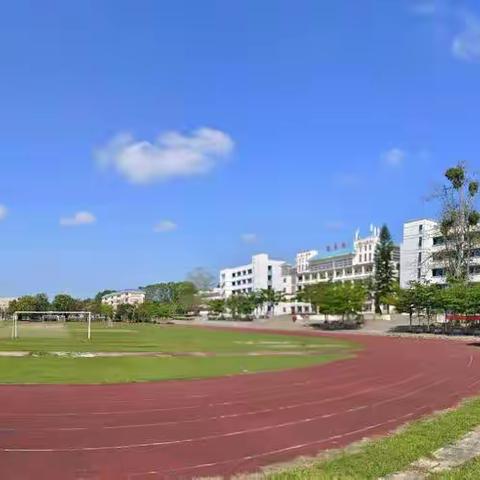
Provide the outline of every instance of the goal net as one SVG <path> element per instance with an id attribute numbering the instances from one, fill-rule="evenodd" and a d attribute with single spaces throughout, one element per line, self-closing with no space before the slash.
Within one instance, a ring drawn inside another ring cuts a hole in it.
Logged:
<path id="1" fill-rule="evenodd" d="M 10 335 L 13 339 L 21 337 L 66 337 L 70 335 L 70 330 L 74 330 L 78 333 L 83 332 L 87 339 L 91 339 L 91 324 L 92 316 L 91 312 L 83 311 L 17 311 L 13 315 L 10 327 Z"/>

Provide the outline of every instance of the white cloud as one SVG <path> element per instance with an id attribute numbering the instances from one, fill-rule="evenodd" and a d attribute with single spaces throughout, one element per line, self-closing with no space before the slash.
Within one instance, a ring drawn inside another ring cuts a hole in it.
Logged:
<path id="1" fill-rule="evenodd" d="M 100 164 L 108 168 L 112 168 L 129 181 L 136 184 L 143 184 L 178 177 L 183 177 L 207 173 L 216 165 L 219 160 L 228 156 L 234 150 L 234 143 L 229 135 L 219 130 L 205 127 L 194 130 L 189 135 L 173 131 L 163 133 L 153 142 L 135 140 L 131 134 L 126 133 L 117 135 L 104 147 L 96 150 L 96 157 Z"/>
<path id="2" fill-rule="evenodd" d="M 60 219 L 60 225 L 70 227 L 92 224 L 96 222 L 96 217 L 92 213 L 85 211 L 81 211 L 76 213 L 70 217 L 64 217 Z"/>
<path id="3" fill-rule="evenodd" d="M 399 148 L 393 148 L 385 152 L 382 156 L 382 161 L 387 165 L 391 167 L 397 167 L 402 165 L 406 159 L 407 155 L 405 151 Z"/>
<path id="4" fill-rule="evenodd" d="M 178 227 L 178 225 L 172 221 L 168 220 L 164 220 L 160 222 L 154 227 L 154 231 L 160 233 L 170 232 L 176 230 Z"/>
<path id="5" fill-rule="evenodd" d="M 1 204 L 0 205 L 0 221 L 5 219 L 8 213 L 8 210 L 6 206 Z"/>
<path id="6" fill-rule="evenodd" d="M 469 12 L 463 15 L 464 29 L 454 37 L 452 44 L 452 54 L 458 59 L 471 62 L 480 61 L 480 19 Z"/>
<path id="7" fill-rule="evenodd" d="M 251 244 L 255 243 L 258 239 L 257 234 L 253 233 L 245 233 L 241 235 L 241 238 L 244 243 Z"/>

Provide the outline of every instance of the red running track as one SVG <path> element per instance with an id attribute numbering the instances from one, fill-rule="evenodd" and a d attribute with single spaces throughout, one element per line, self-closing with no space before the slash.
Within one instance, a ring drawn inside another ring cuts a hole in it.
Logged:
<path id="1" fill-rule="evenodd" d="M 363 437 L 386 433 L 406 422 L 437 410 L 452 406 L 462 398 L 480 393 L 480 349 L 461 342 L 357 335 L 348 337 L 364 345 L 357 358 L 303 369 L 201 380 L 102 386 L 0 386 L 0 479 L 5 480 L 129 479 L 133 480 L 178 479 L 251 472 L 269 464 L 344 446 Z"/>

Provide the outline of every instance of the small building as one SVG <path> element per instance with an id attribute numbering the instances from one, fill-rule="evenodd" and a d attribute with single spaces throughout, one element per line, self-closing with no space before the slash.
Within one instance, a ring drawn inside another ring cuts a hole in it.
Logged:
<path id="1" fill-rule="evenodd" d="M 123 291 L 118 291 L 102 296 L 102 304 L 110 305 L 115 309 L 120 305 L 125 304 L 136 305 L 144 303 L 145 299 L 145 292 L 141 290 L 121 290 Z"/>
<path id="2" fill-rule="evenodd" d="M 17 298 L 15 297 L 0 297 L 0 319 L 6 318 L 5 317 L 11 302 L 17 300 Z"/>

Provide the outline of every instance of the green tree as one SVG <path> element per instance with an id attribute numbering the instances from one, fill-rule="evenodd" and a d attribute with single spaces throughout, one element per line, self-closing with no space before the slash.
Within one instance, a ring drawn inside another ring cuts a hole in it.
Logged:
<path id="1" fill-rule="evenodd" d="M 107 304 L 100 304 L 100 308 L 99 309 L 98 314 L 105 316 L 108 319 L 113 319 L 114 315 L 114 310 L 112 306 Z"/>
<path id="2" fill-rule="evenodd" d="M 218 315 L 224 313 L 226 308 L 225 300 L 221 299 L 213 299 L 215 300 L 210 300 L 208 303 L 208 310 Z"/>
<path id="3" fill-rule="evenodd" d="M 67 294 L 59 294 L 55 296 L 51 306 L 52 309 L 56 311 L 73 311 L 78 310 L 79 302 L 74 298 Z"/>
<path id="4" fill-rule="evenodd" d="M 368 292 L 366 287 L 363 282 L 325 282 L 307 286 L 297 297 L 299 301 L 311 303 L 319 313 L 327 315 L 341 315 L 343 318 L 355 315 L 362 311 L 367 297 Z"/>
<path id="5" fill-rule="evenodd" d="M 422 315 L 426 317 L 428 325 L 431 321 L 432 315 L 444 308 L 442 306 L 444 302 L 442 292 L 438 285 L 418 282 L 412 282 L 411 287 L 410 286 L 414 308 L 419 318 L 419 320 Z"/>
<path id="6" fill-rule="evenodd" d="M 129 322 L 134 322 L 137 320 L 136 311 L 137 308 L 136 305 L 128 304 L 121 304 L 116 307 L 115 313 L 115 318 L 120 321 Z"/>
<path id="7" fill-rule="evenodd" d="M 274 307 L 276 306 L 284 300 L 284 295 L 282 292 L 276 291 L 272 289 L 261 289 L 258 293 L 258 297 L 255 295 L 258 299 L 258 305 L 266 306 L 267 312 L 267 316 L 270 312 L 273 314 Z M 252 297 L 252 299 L 256 304 L 256 302 Z"/>
<path id="8" fill-rule="evenodd" d="M 409 288 L 405 289 L 399 289 L 394 306 L 399 313 L 409 313 L 409 323 L 412 327 L 412 321 L 413 315 L 415 311 L 415 307 L 414 288 Z"/>
<path id="9" fill-rule="evenodd" d="M 12 302 L 9 306 L 9 313 L 13 313 L 16 311 L 48 311 L 50 307 L 50 303 L 46 294 L 39 294 L 35 295 L 29 295 L 23 296 Z"/>
<path id="10" fill-rule="evenodd" d="M 374 296 L 375 312 L 381 314 L 382 312 L 381 307 L 382 303 L 392 292 L 394 288 L 395 278 L 395 272 L 392 254 L 393 254 L 394 246 L 389 229 L 386 225 L 383 225 L 380 231 L 379 241 L 376 247 L 374 257 L 374 265 L 375 265 L 373 286 L 374 288 Z"/>
<path id="11" fill-rule="evenodd" d="M 465 163 L 461 163 L 446 170 L 445 175 L 447 182 L 436 196 L 441 201 L 441 215 L 439 220 L 440 230 L 443 241 L 443 260 L 447 282 L 468 282 L 471 262 L 474 253 L 474 249 L 479 240 L 479 230 L 480 214 L 475 207 L 475 202 L 479 192 L 479 183 L 468 174 Z"/>

